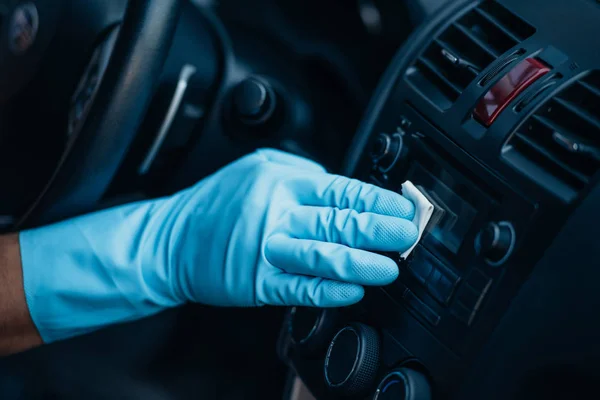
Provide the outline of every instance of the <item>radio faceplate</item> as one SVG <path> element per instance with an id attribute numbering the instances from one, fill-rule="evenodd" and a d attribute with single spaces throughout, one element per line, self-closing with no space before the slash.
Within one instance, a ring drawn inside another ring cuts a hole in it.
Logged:
<path id="1" fill-rule="evenodd" d="M 410 180 L 443 211 L 439 219 L 429 224 L 427 231 L 416 251 L 406 260 L 401 260 L 397 254 L 387 254 L 398 262 L 401 272 L 399 280 L 383 289 L 390 299 L 402 306 L 442 343 L 458 356 L 466 356 L 473 351 L 474 337 L 480 324 L 484 325 L 499 316 L 496 296 L 500 301 L 510 293 L 503 281 L 516 270 L 516 275 L 524 274 L 519 252 L 525 233 L 535 216 L 535 207 L 501 182 L 484 181 L 477 170 L 465 170 L 451 155 L 450 148 L 442 148 L 429 138 L 435 137 L 434 129 L 416 113 L 405 112 L 399 118 L 396 126 L 390 126 L 390 131 L 401 136 L 402 146 L 393 164 L 381 168 L 377 157 L 372 157 L 373 162 L 370 168 L 366 168 L 360 178 L 398 193 L 404 180 Z M 486 257 L 494 246 L 504 246 L 505 255 L 491 260 Z M 377 148 L 378 135 L 373 135 L 373 149 Z M 395 336 L 399 342 L 403 342 L 402 336 Z"/>

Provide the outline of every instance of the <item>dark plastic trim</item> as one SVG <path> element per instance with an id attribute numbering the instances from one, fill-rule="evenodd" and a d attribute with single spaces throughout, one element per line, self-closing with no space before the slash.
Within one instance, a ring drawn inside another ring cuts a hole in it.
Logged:
<path id="1" fill-rule="evenodd" d="M 450 2 L 443 8 L 428 22 L 423 25 L 412 34 L 396 54 L 390 65 L 384 74 L 377 88 L 355 135 L 343 164 L 342 173 L 347 176 L 352 176 L 358 163 L 379 115 L 401 74 L 408 66 L 422 49 L 422 42 L 431 37 L 436 30 L 449 19 L 469 4 L 474 5 L 478 3 L 471 0 L 458 0 Z"/>

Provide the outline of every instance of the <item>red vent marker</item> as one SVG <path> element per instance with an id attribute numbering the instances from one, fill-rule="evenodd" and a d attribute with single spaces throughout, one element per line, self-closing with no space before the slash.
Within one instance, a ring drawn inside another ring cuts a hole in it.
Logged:
<path id="1" fill-rule="evenodd" d="M 490 126 L 504 109 L 521 93 L 532 84 L 550 71 L 549 67 L 540 61 L 533 58 L 527 58 L 518 64 L 494 85 L 478 103 L 474 111 L 475 117 L 486 126 Z"/>

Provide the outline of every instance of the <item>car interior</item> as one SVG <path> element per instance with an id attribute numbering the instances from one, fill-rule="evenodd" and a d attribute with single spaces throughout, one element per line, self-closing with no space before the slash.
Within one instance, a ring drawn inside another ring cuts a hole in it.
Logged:
<path id="1" fill-rule="evenodd" d="M 44 225 L 112 206 L 174 194 L 258 148 L 276 148 L 320 162 L 329 172 L 353 177 L 399 193 L 402 183 L 410 179 L 437 210 L 417 248 L 408 259 L 386 252 L 399 266 L 401 277 L 389 286 L 368 288 L 361 303 L 338 309 L 264 307 L 256 309 L 216 308 L 191 304 L 150 317 L 0 359 L 0 393 L 19 393 L 18 399 L 142 398 L 147 399 L 352 399 L 405 400 L 586 399 L 599 397 L 600 361 L 600 184 L 600 1 L 593 0 L 0 0 L 0 232 L 12 232 Z M 15 35 L 16 18 L 29 26 L 29 36 Z"/>

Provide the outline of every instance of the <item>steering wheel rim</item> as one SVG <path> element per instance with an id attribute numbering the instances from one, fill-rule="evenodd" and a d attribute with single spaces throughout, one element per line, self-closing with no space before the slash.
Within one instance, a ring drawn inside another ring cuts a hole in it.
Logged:
<path id="1" fill-rule="evenodd" d="M 16 227 L 22 229 L 30 226 L 52 222 L 89 211 L 104 195 L 126 154 L 146 113 L 171 46 L 180 11 L 182 0 L 130 0 L 128 5 L 106 68 L 84 120 L 69 141 L 53 174 L 37 198 L 17 222 Z"/>

